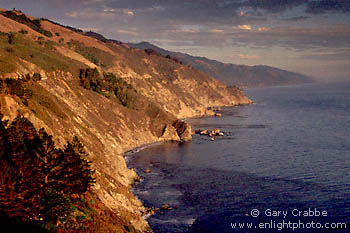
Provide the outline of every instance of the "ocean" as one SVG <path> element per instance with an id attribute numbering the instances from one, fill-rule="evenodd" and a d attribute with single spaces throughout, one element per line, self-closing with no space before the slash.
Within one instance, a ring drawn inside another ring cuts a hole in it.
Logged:
<path id="1" fill-rule="evenodd" d="M 218 137 L 212 142 L 208 136 L 194 135 L 192 142 L 182 143 L 167 143 L 151 146 L 129 156 L 128 166 L 136 169 L 143 179 L 133 187 L 133 191 L 146 206 L 160 207 L 165 204 L 169 205 L 173 210 L 160 210 L 147 219 L 155 233 L 186 232 L 195 233 L 260 232 L 350 232 L 350 83 L 341 84 L 310 84 L 294 86 L 245 89 L 245 92 L 256 104 L 222 109 L 223 117 L 212 117 L 187 120 L 194 129 L 208 129 L 217 128 L 227 133 L 223 137 Z"/>

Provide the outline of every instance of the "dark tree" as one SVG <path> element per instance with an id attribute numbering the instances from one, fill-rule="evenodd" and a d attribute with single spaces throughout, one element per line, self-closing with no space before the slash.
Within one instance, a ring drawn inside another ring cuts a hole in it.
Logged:
<path id="1" fill-rule="evenodd" d="M 8 32 L 8 42 L 9 44 L 13 44 L 14 40 L 14 35 L 11 31 L 9 34 Z"/>
<path id="2" fill-rule="evenodd" d="M 51 136 L 49 136 L 42 128 L 38 133 L 33 125 L 25 118 L 21 117 L 17 117 L 10 125 L 6 126 L 7 122 L 0 122 L 0 210 L 6 213 L 9 217 L 18 219 L 24 222 L 44 224 L 49 223 L 55 224 L 60 220 L 70 214 L 70 205 L 74 204 L 74 199 L 70 198 L 73 194 L 80 195 L 86 192 L 94 182 L 93 173 L 91 169 L 90 164 L 85 158 L 87 155 L 82 145 L 76 137 L 68 144 L 64 150 L 56 148 Z"/>
<path id="3" fill-rule="evenodd" d="M 81 68 L 79 78 L 80 76 L 80 83 L 84 88 L 94 90 L 92 91 L 100 92 L 101 90 L 100 75 L 97 69 L 97 68 L 92 69 L 88 68 L 86 69 L 82 69 Z"/>

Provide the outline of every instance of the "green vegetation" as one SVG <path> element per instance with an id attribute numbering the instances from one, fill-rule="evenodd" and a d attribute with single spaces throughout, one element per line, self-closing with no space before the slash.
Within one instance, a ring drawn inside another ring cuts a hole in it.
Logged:
<path id="1" fill-rule="evenodd" d="M 74 48 L 74 50 L 96 65 L 104 67 L 110 67 L 113 65 L 114 57 L 109 53 L 101 50 L 94 47 L 88 47 L 86 46 L 82 43 L 78 41 L 71 40 L 68 44 L 70 48 Z"/>
<path id="2" fill-rule="evenodd" d="M 161 136 L 164 130 L 164 126 L 173 120 L 172 116 L 171 116 L 164 111 L 156 104 L 145 97 L 139 93 L 137 91 L 134 87 L 126 82 L 122 78 L 117 78 L 114 74 L 110 73 L 104 73 L 102 77 L 99 73 L 97 69 L 81 69 L 79 77 L 80 77 L 80 84 L 85 88 L 96 92 L 112 100 L 116 101 L 125 107 L 139 112 L 144 116 L 150 117 L 151 121 L 150 130 L 154 135 Z"/>
<path id="3" fill-rule="evenodd" d="M 66 113 L 63 112 L 59 106 L 59 104 L 55 98 L 49 97 L 50 95 L 43 87 L 36 83 L 38 81 L 41 79 L 41 75 L 35 72 L 32 76 L 28 74 L 20 80 L 7 78 L 8 79 L 2 80 L 0 78 L 0 93 L 5 94 L 13 95 L 18 97 L 24 105 L 28 106 L 32 111 L 36 113 L 37 117 L 45 121 L 46 122 L 50 122 L 51 117 L 48 112 L 52 113 L 56 116 L 63 119 L 66 118 Z"/>
<path id="4" fill-rule="evenodd" d="M 6 53 L 6 56 L 0 56 L 0 75 L 2 74 L 14 72 L 16 71 L 16 65 L 19 61 L 18 57 L 19 58 L 30 62 L 40 67 L 46 71 L 54 71 L 58 70 L 67 71 L 71 72 L 73 74 L 78 75 L 79 68 L 85 67 L 85 65 L 77 61 L 68 58 L 62 55 L 56 51 L 54 47 L 55 43 L 54 42 L 45 40 L 44 37 L 38 37 L 36 42 L 20 33 L 0 33 L 0 54 Z"/>
<path id="5" fill-rule="evenodd" d="M 52 113 L 57 117 L 62 119 L 66 119 L 70 116 L 70 112 L 62 109 L 62 103 L 58 101 L 56 97 L 51 95 L 48 91 L 36 82 L 34 80 L 33 75 L 32 80 L 25 82 L 22 84 L 26 90 L 32 94 L 26 101 L 28 106 L 35 115 L 40 119 L 47 123 L 52 122 Z M 25 105 L 25 100 L 24 102 L 22 97 L 21 100 Z"/>
<path id="6" fill-rule="evenodd" d="M 51 32 L 43 29 L 41 26 L 41 20 L 39 19 L 32 20 L 22 13 L 21 14 L 11 11 L 7 11 L 0 13 L 3 15 L 22 24 L 24 24 L 28 26 L 34 30 L 48 37 L 52 37 L 53 36 Z"/>
<path id="7" fill-rule="evenodd" d="M 144 50 L 145 52 L 146 53 L 151 56 L 151 55 L 163 57 L 173 61 L 180 64 L 182 64 L 184 63 L 175 57 L 173 57 L 169 55 L 163 55 L 160 53 L 152 49 L 146 49 Z"/>
<path id="8" fill-rule="evenodd" d="M 28 34 L 28 31 L 27 31 L 23 29 L 22 28 L 19 32 L 24 35 Z"/>
<path id="9" fill-rule="evenodd" d="M 9 44 L 13 44 L 14 36 L 14 35 L 11 31 L 8 35 L 8 42 Z"/>
<path id="10" fill-rule="evenodd" d="M 27 75 L 27 79 L 32 79 L 34 81 L 40 81 L 41 79 L 41 74 L 39 73 L 34 73 L 32 77 L 28 76 Z"/>
<path id="11" fill-rule="evenodd" d="M 104 73 L 102 78 L 101 76 L 96 68 L 94 69 L 89 69 L 85 69 L 80 70 L 80 76 L 79 74 L 81 84 L 84 88 L 92 90 L 109 98 L 114 97 L 119 103 L 128 108 L 136 110 L 140 109 L 142 104 L 138 98 L 138 95 L 136 89 L 122 79 L 121 78 L 117 78 L 114 74 L 110 73 Z"/>
<path id="12" fill-rule="evenodd" d="M 32 223 L 43 226 L 53 231 L 59 230 L 80 230 L 84 226 L 76 221 L 90 221 L 92 210 L 88 208 L 88 202 L 80 197 L 86 193 L 95 181 L 93 177 L 94 173 L 90 166 L 90 162 L 85 159 L 87 155 L 82 145 L 76 136 L 67 144 L 63 150 L 56 148 L 51 136 L 46 133 L 44 129 L 37 131 L 31 123 L 25 118 L 19 116 L 11 123 L 0 121 L 0 211 L 6 213 L 10 218 L 21 222 Z M 3 117 L 0 113 L 0 119 Z"/>
<path id="13" fill-rule="evenodd" d="M 7 47 L 6 50 L 6 52 L 10 53 L 14 52 L 14 49 L 10 47 Z"/>
<path id="14" fill-rule="evenodd" d="M 117 78 L 112 74 L 110 73 L 111 74 L 106 74 L 104 75 L 105 79 L 106 82 L 110 84 L 110 88 L 114 89 L 114 94 L 123 106 L 133 109 L 137 110 L 140 109 L 142 104 L 139 99 L 140 95 L 138 95 L 136 89 L 131 85 L 124 81 L 123 79 Z"/>
<path id="15" fill-rule="evenodd" d="M 32 98 L 32 91 L 28 89 L 23 86 L 23 82 L 22 80 L 10 79 L 8 78 L 4 80 L 0 80 L 0 93 L 2 94 L 6 94 L 15 95 L 19 97 L 22 101 L 23 104 L 28 105 L 28 99 Z"/>

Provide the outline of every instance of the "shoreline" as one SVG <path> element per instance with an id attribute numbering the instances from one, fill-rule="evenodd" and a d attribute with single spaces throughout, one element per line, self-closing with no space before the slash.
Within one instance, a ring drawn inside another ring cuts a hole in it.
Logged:
<path id="1" fill-rule="evenodd" d="M 299 198 L 295 198 L 295 203 L 302 204 L 304 206 L 307 202 L 308 204 L 313 203 L 315 206 L 315 199 L 310 199 L 310 197 L 315 194 L 313 193 L 310 194 L 309 188 L 309 184 L 310 180 L 308 180 L 311 176 L 307 176 L 307 181 L 306 179 L 304 183 L 303 180 L 301 176 L 299 176 L 298 181 L 300 177 L 300 182 L 294 182 L 294 179 L 288 179 L 292 177 L 294 177 L 289 175 L 280 179 L 280 178 L 274 179 L 277 177 L 273 175 L 271 179 L 265 179 L 264 175 L 261 177 L 263 178 L 258 180 L 259 182 L 261 181 L 265 181 L 267 185 L 274 184 L 274 185 L 270 187 L 274 187 L 271 190 L 271 194 L 274 195 L 274 193 L 278 193 L 275 188 L 279 191 L 278 187 L 281 186 L 282 188 L 285 183 L 287 191 L 288 190 L 290 190 L 290 194 L 294 194 L 294 190 L 298 190 L 297 194 Z M 330 202 L 334 199 L 320 199 L 323 201 L 317 201 L 317 205 L 319 205 L 322 207 L 327 207 L 331 209 L 332 211 L 337 209 L 341 212 L 343 208 L 345 209 L 343 206 L 339 207 L 335 207 L 338 205 L 333 205 L 335 206 L 334 210 L 333 207 L 332 206 L 334 202 Z M 158 228 L 158 224 L 155 220 L 160 219 L 157 215 L 162 215 L 160 214 L 162 213 L 156 213 L 158 214 L 155 216 L 145 216 L 146 221 L 148 221 L 153 227 L 155 231 L 158 229 L 162 228 L 161 224 L 160 223 Z M 136 192 L 139 193 L 140 197 L 142 197 L 146 200 L 145 204 L 150 203 L 155 204 L 152 202 L 148 202 L 149 199 L 143 197 L 145 197 L 145 196 L 140 195 L 140 191 L 151 190 L 150 186 L 145 186 L 141 184 L 141 186 L 137 186 Z M 249 187 L 250 187 L 252 191 L 256 185 L 256 183 L 257 179 L 254 178 L 259 177 L 257 172 L 257 176 L 251 175 L 247 172 L 248 175 L 245 176 L 247 179 L 252 181 Z M 144 182 L 148 182 L 151 186 L 155 183 L 152 181 L 158 181 L 158 177 L 157 180 L 152 179 L 156 176 L 154 175 L 152 176 L 145 176 L 145 181 L 141 181 Z M 324 194 L 323 188 L 323 185 L 318 188 L 319 194 L 314 188 L 312 191 L 324 198 L 329 197 L 327 193 L 327 196 L 323 196 L 320 194 Z M 256 121 L 260 119 L 261 115 L 257 114 L 255 114 L 255 116 L 254 121 L 248 122 L 255 125 Z M 264 196 L 260 198 L 262 201 L 267 200 L 267 202 L 262 204 L 260 205 L 264 206 L 269 205 L 270 201 L 269 203 L 268 201 L 271 199 L 266 199 Z M 183 177 L 183 174 L 177 170 L 176 171 L 176 167 L 171 167 L 173 171 L 178 172 L 179 176 L 176 177 Z M 257 112 L 269 111 L 271 109 L 269 108 L 258 108 L 261 110 Z M 244 131 L 251 132 L 251 134 L 257 134 L 255 130 L 247 129 Z M 257 189 L 261 191 L 266 191 L 265 185 L 261 185 L 260 189 Z M 280 169 L 282 175 L 284 175 L 284 165 L 277 169 Z M 151 156 L 154 154 L 152 149 L 149 151 L 147 151 L 147 154 Z M 294 169 L 292 164 L 289 171 L 290 171 L 292 175 L 296 174 L 292 172 Z M 250 140 L 246 140 L 248 144 L 252 142 L 250 136 L 245 138 Z M 256 158 L 260 158 L 259 151 L 260 150 L 254 150 L 258 152 L 256 154 Z M 154 189 L 154 191 L 147 195 L 154 195 L 158 189 Z M 292 154 L 297 154 L 293 151 L 292 150 L 290 154 L 293 158 L 294 157 L 296 156 Z M 280 204 L 280 203 L 284 204 L 283 201 L 284 199 L 280 199 L 283 200 L 280 202 L 276 202 L 276 206 Z M 284 158 L 285 154 L 282 154 L 278 156 L 281 158 Z M 266 174 L 264 170 L 260 170 L 261 174 L 264 174 Z M 301 201 L 305 196 L 305 201 L 306 203 L 302 203 L 302 201 Z M 284 142 L 286 146 L 287 145 L 289 143 L 283 140 L 283 144 Z M 253 198 L 252 200 L 253 200 L 251 204 L 253 206 L 255 202 Z M 285 99 L 286 100 L 290 99 L 288 95 Z M 248 182 L 244 182 L 243 185 L 249 184 Z M 289 131 L 284 135 L 290 135 Z M 152 161 L 151 159 L 147 159 L 144 161 Z M 164 219 L 168 219 L 168 217 L 166 216 L 162 218 Z M 269 99 L 270 100 L 274 101 L 274 97 Z M 133 166 L 138 167 L 136 162 Z M 255 197 L 254 192 L 251 193 L 254 193 L 250 196 Z M 268 150 L 272 152 L 274 148 L 270 149 Z M 142 159 L 143 153 L 139 155 Z M 280 115 L 279 111 L 276 111 L 277 116 L 279 113 Z M 340 147 L 339 150 L 341 151 L 344 149 Z M 291 116 L 293 114 L 288 114 L 288 112 L 287 111 L 286 116 L 287 114 Z M 197 139 L 194 139 L 193 143 L 195 143 Z M 334 196 L 331 192 L 330 197 Z M 271 130 L 269 130 L 262 130 L 267 132 Z M 141 162 L 141 166 L 139 166 L 142 170 L 142 164 Z M 154 172 L 158 172 L 158 168 L 157 171 L 156 168 Z M 174 182 L 180 182 L 178 183 L 182 182 L 177 180 Z M 217 119 L 217 121 L 221 121 L 221 119 Z M 294 136 L 293 133 L 291 138 L 295 137 Z M 315 155 L 317 155 L 318 151 L 317 152 L 316 150 Z M 159 155 L 165 154 L 163 153 L 159 153 Z M 243 213 L 242 218 L 245 218 Z M 279 106 L 284 106 L 281 104 L 279 104 Z M 259 140 L 260 137 L 255 138 Z M 269 148 L 265 145 L 269 145 L 267 144 L 262 144 Z M 277 150 L 276 155 L 279 154 Z M 269 198 L 270 195 L 265 196 Z M 237 203 L 239 203 L 239 199 L 238 198 Z M 336 219 L 338 217 L 334 214 Z M 240 159 L 238 156 L 237 161 Z M 304 173 L 298 173 L 296 173 L 299 174 L 299 175 Z M 270 118 L 270 115 L 266 116 Z M 251 152 L 248 149 L 247 152 Z M 340 195 L 344 195 L 341 193 L 340 191 Z M 139 196 L 135 195 L 135 196 L 139 198 Z M 280 200 L 277 197 L 276 200 Z M 270 155 L 267 153 L 268 156 L 272 156 Z M 157 168 L 162 167 L 161 165 Z M 283 189 L 281 189 L 280 190 L 283 192 Z M 306 153 L 300 152 L 301 153 L 305 154 Z M 331 185 L 334 184 L 335 183 L 331 183 Z M 326 205 L 327 203 L 331 205 Z M 272 206 L 275 204 L 270 204 Z M 271 182 L 271 181 L 275 181 L 276 182 Z M 209 120 L 212 118 L 208 118 Z M 312 159 L 315 157 L 311 157 Z M 303 170 L 299 171 L 303 172 Z M 229 206 L 233 206 L 235 205 L 231 205 Z M 212 231 L 210 232 L 214 232 L 216 231 Z M 303 159 L 302 157 L 301 162 Z M 270 167 L 274 168 L 273 166 Z M 293 200 L 294 202 L 294 199 L 290 199 Z M 295 93 L 292 94 L 295 95 Z M 276 127 L 273 125 L 272 125 L 272 126 Z M 297 131 L 298 130 L 294 131 L 297 132 Z M 303 142 L 302 139 L 301 142 Z M 324 150 L 323 147 L 322 150 Z M 253 159 L 255 159 L 254 156 Z M 242 174 L 244 174 L 243 171 Z M 196 180 L 193 181 L 196 182 Z M 283 181 L 283 183 L 280 182 Z M 281 197 L 283 197 L 282 194 Z M 197 211 L 200 212 L 200 210 Z M 199 223 L 201 223 L 200 220 Z M 282 131 L 277 131 L 280 132 Z M 302 145 L 304 144 L 299 144 Z M 307 165 L 306 168 L 307 170 Z M 306 186 L 301 186 L 304 185 Z M 255 192 L 258 193 L 260 192 Z M 159 205 L 154 205 L 157 206 Z M 328 193 L 328 189 L 327 192 Z"/>
<path id="2" fill-rule="evenodd" d="M 162 141 L 160 141 L 150 142 L 125 151 L 122 155 L 125 161 L 127 168 L 134 171 L 138 178 L 133 180 L 130 187 L 129 188 L 130 191 L 137 200 L 141 202 L 143 209 L 144 207 L 146 211 L 140 216 L 149 224 L 148 219 L 158 211 L 154 206 L 148 207 L 150 206 L 145 206 L 144 202 L 145 201 L 139 197 L 134 191 L 135 186 L 137 183 L 141 183 L 145 181 L 145 177 L 141 177 L 136 167 L 131 167 L 130 164 L 131 160 L 132 160 L 134 155 L 146 149 L 157 146 L 167 143 L 174 142 L 179 143 L 178 141 L 166 140 Z M 192 130 L 192 125 L 186 122 L 188 120 L 196 119 L 211 118 L 218 118 L 213 114 L 205 114 L 205 115 L 193 117 L 183 118 L 179 119 L 185 121 L 186 123 L 190 125 L 190 126 Z M 238 104 L 228 106 L 228 105 L 221 106 L 217 106 L 207 107 L 210 108 L 233 108 L 241 106 L 256 104 L 252 100 L 250 103 Z M 192 136 L 194 133 L 194 131 L 192 131 Z"/>

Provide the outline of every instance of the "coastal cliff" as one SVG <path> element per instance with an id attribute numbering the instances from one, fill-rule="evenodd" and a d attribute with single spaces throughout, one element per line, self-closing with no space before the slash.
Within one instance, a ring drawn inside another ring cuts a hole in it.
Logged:
<path id="1" fill-rule="evenodd" d="M 178 119 L 214 115 L 209 106 L 232 106 L 252 103 L 240 89 L 231 89 L 206 74 L 172 59 L 150 53 L 142 50 L 129 48 L 126 44 L 109 41 L 102 41 L 86 35 L 82 32 L 42 19 L 36 19 L 21 12 L 2 10 L 0 16 L 0 110 L 4 120 L 12 121 L 19 115 L 28 119 L 36 129 L 44 128 L 53 138 L 56 145 L 61 148 L 76 135 L 83 144 L 95 171 L 96 181 L 93 191 L 104 206 L 116 215 L 115 220 L 123 225 L 110 223 L 113 227 L 100 226 L 97 231 L 126 232 L 144 232 L 150 229 L 143 216 L 147 211 L 142 204 L 130 191 L 130 187 L 138 178 L 137 174 L 126 166 L 123 153 L 136 147 L 153 142 L 190 140 L 190 126 Z"/>

